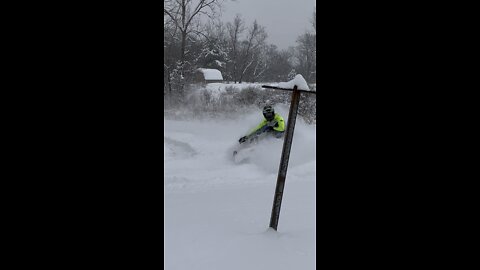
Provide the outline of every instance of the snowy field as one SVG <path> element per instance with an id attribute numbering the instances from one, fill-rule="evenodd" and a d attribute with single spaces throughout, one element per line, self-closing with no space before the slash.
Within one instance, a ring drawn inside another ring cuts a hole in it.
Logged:
<path id="1" fill-rule="evenodd" d="M 301 119 L 297 119 L 279 222 L 278 231 L 268 229 L 283 140 L 273 140 L 258 146 L 257 155 L 247 164 L 235 164 L 231 158 L 231 153 L 239 138 L 262 120 L 261 111 L 253 111 L 233 120 L 221 120 L 215 119 L 186 121 L 165 119 L 164 134 L 165 195 L 164 234 L 165 238 L 164 247 L 165 270 L 270 270 L 315 269 L 316 261 L 315 255 L 316 221 L 315 211 L 316 137 L 316 125 L 306 125 Z M 286 107 L 275 108 L 287 122 L 288 111 Z"/>

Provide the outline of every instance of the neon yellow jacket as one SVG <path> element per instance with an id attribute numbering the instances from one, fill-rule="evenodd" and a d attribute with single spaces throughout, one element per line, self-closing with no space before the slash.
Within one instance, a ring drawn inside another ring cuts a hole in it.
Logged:
<path id="1" fill-rule="evenodd" d="M 275 114 L 273 121 L 278 123 L 278 126 L 273 127 L 273 130 L 280 132 L 282 132 L 285 130 L 285 126 L 283 117 L 276 113 Z M 247 136 L 249 136 L 253 134 L 258 130 L 265 126 L 269 121 L 268 121 L 264 118 L 261 123 L 252 130 Z"/>

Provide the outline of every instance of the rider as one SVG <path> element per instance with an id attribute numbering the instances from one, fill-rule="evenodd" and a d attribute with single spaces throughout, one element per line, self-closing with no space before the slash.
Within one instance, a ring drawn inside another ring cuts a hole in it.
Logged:
<path id="1" fill-rule="evenodd" d="M 240 144 L 253 137 L 262 133 L 266 132 L 271 134 L 277 138 L 281 138 L 283 136 L 285 129 L 284 118 L 274 111 L 273 106 L 268 105 L 263 108 L 263 114 L 264 118 L 260 124 L 256 127 L 247 135 L 239 139 Z"/>

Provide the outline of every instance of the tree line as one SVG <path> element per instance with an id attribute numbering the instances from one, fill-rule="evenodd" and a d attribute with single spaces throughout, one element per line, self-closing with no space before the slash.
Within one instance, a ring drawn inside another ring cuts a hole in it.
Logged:
<path id="1" fill-rule="evenodd" d="M 219 11 L 222 5 L 222 0 L 164 0 L 164 93 L 182 92 L 186 85 L 193 81 L 193 74 L 197 68 L 212 68 L 221 70 L 224 80 L 236 83 L 247 82 L 272 82 L 287 81 L 291 79 L 297 74 L 302 74 L 308 83 L 316 83 L 316 26 L 315 21 L 316 11 L 313 10 L 311 19 L 312 29 L 298 35 L 296 45 L 284 50 L 279 50 L 276 45 L 266 43 L 268 35 L 267 29 L 256 21 L 246 22 L 239 13 L 231 22 L 222 22 Z"/>

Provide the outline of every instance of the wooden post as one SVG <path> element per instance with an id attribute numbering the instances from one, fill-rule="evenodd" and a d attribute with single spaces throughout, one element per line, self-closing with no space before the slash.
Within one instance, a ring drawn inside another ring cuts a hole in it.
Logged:
<path id="1" fill-rule="evenodd" d="M 297 85 L 295 85 L 293 89 L 291 100 L 291 104 L 288 117 L 287 128 L 284 141 L 278 175 L 271 215 L 270 223 L 270 227 L 277 230 L 278 223 L 280 212 L 287 171 L 291 147 L 297 114 L 300 97 L 300 91 L 297 90 Z"/>
<path id="2" fill-rule="evenodd" d="M 293 137 L 296 120 L 300 98 L 300 93 L 303 92 L 314 94 L 316 94 L 316 91 L 299 90 L 296 84 L 293 89 L 288 89 L 276 87 L 272 86 L 262 85 L 263 88 L 268 88 L 272 89 L 293 91 L 291 99 L 291 104 L 290 106 L 286 132 L 283 146 L 276 187 L 274 197 L 271 216 L 270 221 L 270 227 L 277 231 L 279 217 L 286 177 L 290 153 Z"/>

